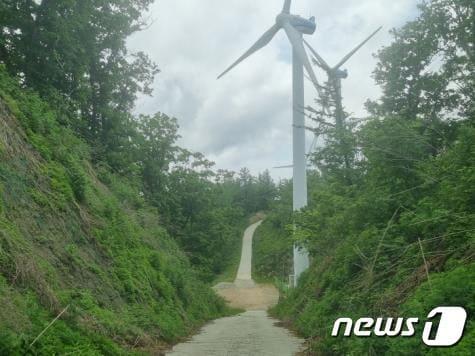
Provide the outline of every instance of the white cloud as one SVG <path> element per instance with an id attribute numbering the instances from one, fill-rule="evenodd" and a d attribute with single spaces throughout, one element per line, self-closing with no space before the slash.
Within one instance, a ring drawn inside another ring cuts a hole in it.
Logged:
<path id="1" fill-rule="evenodd" d="M 163 112 L 178 118 L 180 126 L 181 145 L 192 150 L 200 151 L 216 162 L 218 167 L 237 170 L 246 165 L 253 173 L 291 162 L 291 55 L 290 46 L 284 34 L 280 32 L 271 43 L 217 82 L 216 77 L 256 41 L 258 37 L 274 23 L 274 18 L 281 9 L 283 1 L 269 0 L 159 0 L 151 8 L 150 15 L 154 22 L 148 29 L 134 35 L 129 41 L 130 50 L 143 50 L 157 63 L 162 71 L 156 79 L 153 97 L 139 98 L 136 111 L 140 113 Z M 343 93 L 347 109 L 358 115 L 364 114 L 363 105 L 367 98 L 378 98 L 379 91 L 370 76 L 376 62 L 372 55 L 382 46 L 390 43 L 389 29 L 400 26 L 416 15 L 415 0 L 386 1 L 382 0 L 338 0 L 328 1 L 294 0 L 292 12 L 307 17 L 314 15 L 317 19 L 317 33 L 306 38 L 331 65 L 381 24 L 384 30 L 346 64 L 351 76 L 343 82 Z M 314 91 L 308 84 L 306 103 L 313 103 Z M 289 176 L 290 170 L 272 171 L 274 176 Z M 318 72 L 320 80 L 324 80 L 323 73 Z"/>

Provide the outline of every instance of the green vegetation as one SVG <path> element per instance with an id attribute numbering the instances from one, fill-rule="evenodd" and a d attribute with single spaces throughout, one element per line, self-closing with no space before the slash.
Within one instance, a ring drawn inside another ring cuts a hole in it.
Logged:
<path id="1" fill-rule="evenodd" d="M 88 162 L 88 146 L 56 121 L 55 113 L 34 94 L 20 89 L 1 69 L 0 74 L 0 112 L 1 120 L 0 135 L 4 149 L 0 166 L 1 196 L 0 237 L 0 297 L 4 306 L 0 316 L 0 349 L 2 354 L 22 354 L 26 352 L 45 354 L 74 351 L 84 354 L 124 354 L 132 350 L 153 350 L 186 335 L 204 321 L 228 313 L 223 304 L 198 277 L 199 273 L 192 269 L 189 261 L 166 230 L 160 225 L 156 211 L 141 198 L 139 191 L 124 178 L 100 167 L 96 173 Z M 29 344 L 65 306 L 69 306 L 66 314 L 30 348 Z M 39 112 L 43 114 L 36 122 L 38 126 L 32 128 L 32 115 Z M 22 129 L 10 112 L 14 112 L 23 125 Z M 108 176 L 108 184 L 101 181 L 98 175 Z"/>
<path id="2" fill-rule="evenodd" d="M 382 99 L 367 104 L 372 116 L 363 122 L 353 122 L 348 116 L 343 133 L 319 119 L 319 132 L 325 140 L 325 146 L 318 149 L 311 159 L 318 170 L 311 175 L 309 207 L 291 217 L 288 187 L 281 187 L 268 219 L 257 232 L 255 269 L 264 277 L 286 281 L 289 273 L 289 248 L 294 241 L 307 246 L 311 255 L 311 267 L 301 278 L 298 288 L 290 291 L 284 290 L 281 300 L 271 313 L 288 322 L 300 333 L 309 339 L 309 352 L 319 355 L 347 354 L 362 355 L 437 354 L 470 355 L 475 347 L 475 328 L 471 316 L 475 311 L 475 244 L 475 178 L 474 75 L 475 63 L 474 42 L 474 2 L 444 0 L 434 0 L 420 6 L 420 18 L 393 32 L 394 43 L 378 52 L 379 63 L 374 74 L 383 91 Z M 331 337 L 331 329 L 335 320 L 343 316 L 357 319 L 364 316 L 381 317 L 414 316 L 424 320 L 432 308 L 446 305 L 465 306 L 469 317 L 464 338 L 455 347 L 439 349 L 425 347 L 421 341 L 420 328 L 414 338 Z M 292 222 L 295 222 L 295 235 L 292 237 Z"/>
<path id="3" fill-rule="evenodd" d="M 292 274 L 292 256 L 293 246 L 291 221 L 292 223 L 292 186 L 289 182 L 283 181 L 277 187 L 277 194 L 278 200 L 272 204 L 268 214 L 263 222 L 255 232 L 253 240 L 253 248 L 252 267 L 253 279 L 259 282 L 287 282 L 289 274 Z"/>
<path id="4" fill-rule="evenodd" d="M 56 112 L 35 93 L 22 88 L 0 67 L 0 139 L 2 143 L 0 170 L 1 195 L 0 238 L 0 297 L 5 308 L 0 314 L 1 352 L 11 354 L 29 352 L 44 354 L 73 351 L 85 354 L 115 354 L 158 350 L 188 334 L 205 321 L 229 313 L 222 300 L 215 296 L 207 284 L 223 271 L 233 269 L 236 262 L 228 257 L 239 251 L 242 231 L 250 214 L 246 209 L 261 209 L 272 197 L 263 197 L 273 186 L 266 173 L 259 178 L 251 177 L 246 169 L 237 177 L 231 172 L 198 170 L 201 166 L 212 167 L 200 154 L 188 154 L 194 159 L 170 169 L 157 170 L 156 175 L 163 174 L 168 194 L 147 191 L 146 182 L 142 191 L 138 180 L 114 171 L 104 162 L 92 165 L 89 144 L 75 136 L 73 132 L 60 124 Z M 66 314 L 33 345 L 29 347 L 34 338 L 68 305 Z M 157 133 L 155 138 L 148 137 L 143 150 L 153 150 L 167 134 Z M 174 121 L 160 114 L 153 124 L 160 127 Z M 160 196 L 169 203 L 161 205 L 155 202 Z M 143 118 L 142 123 L 151 122 L 153 118 Z M 177 128 L 172 126 L 173 138 Z M 151 168 L 155 162 L 146 162 Z"/>
<path id="5" fill-rule="evenodd" d="M 420 18 L 393 32 L 394 43 L 380 51 L 374 76 L 384 93 L 378 101 L 366 103 L 371 116 L 358 122 L 346 115 L 343 125 L 331 125 L 333 117 L 312 109 L 317 132 L 325 142 L 310 158 L 316 169 L 309 174 L 309 207 L 293 215 L 291 207 L 291 181 L 282 181 L 276 188 L 267 171 L 255 178 L 244 168 L 238 173 L 219 170 L 201 154 L 178 147 L 178 121 L 162 113 L 136 117 L 131 112 L 138 94 L 151 94 L 150 85 L 158 69 L 145 54 L 127 52 L 126 39 L 144 25 L 141 16 L 152 0 L 72 1 L 8 1 L 0 2 L 0 256 L 0 354 L 110 354 L 152 354 L 181 339 L 208 320 L 231 313 L 209 287 L 213 281 L 227 279 L 236 267 L 242 230 L 250 216 L 261 210 L 269 214 L 256 234 L 253 262 L 257 280 L 275 280 L 282 290 L 281 302 L 271 311 L 309 339 L 309 351 L 318 354 L 470 354 L 475 347 L 475 328 L 470 318 L 463 341 L 452 349 L 429 349 L 421 346 L 420 339 L 332 338 L 329 331 L 337 317 L 424 316 L 438 305 L 461 305 L 474 315 L 475 106 L 474 1 L 462 0 L 433 0 L 420 5 Z M 294 291 L 284 288 L 291 268 L 292 244 L 305 244 L 311 255 L 311 265 Z"/>
<path id="6" fill-rule="evenodd" d="M 202 155 L 177 146 L 178 132 L 177 120 L 162 113 L 134 118 L 132 111 L 137 94 L 151 94 L 150 85 L 158 68 L 142 53 L 127 53 L 126 38 L 142 27 L 141 14 L 152 1 L 147 0 L 105 1 L 9 1 L 0 3 L 0 213 L 0 299 L 3 307 L 0 313 L 0 354 L 111 354 L 156 353 L 187 335 L 208 320 L 231 313 L 210 288 L 210 283 L 236 263 L 231 257 L 239 247 L 243 227 L 253 213 L 265 209 L 273 198 L 274 187 L 268 172 L 253 178 L 245 168 L 239 173 L 213 170 L 213 164 Z M 59 318 L 42 334 L 48 324 L 61 314 Z"/>

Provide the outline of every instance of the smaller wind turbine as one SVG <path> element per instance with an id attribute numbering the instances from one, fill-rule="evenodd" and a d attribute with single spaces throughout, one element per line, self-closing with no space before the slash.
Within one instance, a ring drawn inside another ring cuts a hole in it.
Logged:
<path id="1" fill-rule="evenodd" d="M 334 87 L 335 93 L 335 104 L 336 108 L 335 117 L 335 125 L 337 129 L 341 129 L 343 127 L 344 115 L 342 101 L 341 84 L 341 80 L 348 78 L 348 72 L 346 69 L 342 70 L 340 68 L 364 45 L 381 30 L 382 26 L 381 26 L 346 55 L 334 66 L 330 67 L 327 63 L 307 41 L 303 40 L 305 44 L 314 55 L 316 64 L 322 68 L 327 74 L 329 83 Z"/>

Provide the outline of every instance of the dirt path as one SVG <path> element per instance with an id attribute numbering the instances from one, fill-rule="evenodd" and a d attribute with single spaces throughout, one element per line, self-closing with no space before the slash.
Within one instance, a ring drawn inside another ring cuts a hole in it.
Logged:
<path id="1" fill-rule="evenodd" d="M 195 356 L 240 355 L 257 355 L 288 356 L 293 355 L 300 350 L 304 341 L 294 336 L 286 329 L 276 325 L 277 321 L 268 316 L 266 310 L 278 302 L 278 292 L 273 285 L 259 285 L 254 282 L 251 275 L 252 257 L 252 240 L 254 232 L 261 222 L 258 222 L 249 226 L 244 233 L 241 260 L 237 275 L 234 283 L 221 283 L 215 286 L 214 290 L 228 302 L 231 306 L 244 309 L 247 311 L 236 316 L 218 319 L 207 325 L 197 334 L 190 341 L 176 345 L 168 355 L 177 356 L 191 355 Z"/>

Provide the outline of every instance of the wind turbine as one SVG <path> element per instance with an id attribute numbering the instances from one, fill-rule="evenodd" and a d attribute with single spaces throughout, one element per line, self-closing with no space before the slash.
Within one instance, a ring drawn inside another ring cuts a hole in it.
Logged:
<path id="1" fill-rule="evenodd" d="M 286 0 L 281 13 L 277 15 L 275 24 L 260 37 L 255 44 L 218 77 L 218 79 L 227 73 L 241 62 L 257 51 L 266 46 L 282 28 L 284 30 L 292 46 L 293 52 L 293 156 L 293 207 L 294 211 L 300 210 L 307 205 L 307 185 L 306 168 L 305 135 L 304 92 L 304 67 L 316 89 L 320 94 L 320 87 L 304 47 L 303 42 L 303 34 L 312 35 L 316 29 L 315 17 L 312 17 L 308 20 L 296 15 L 290 14 L 291 0 Z M 294 245 L 293 253 L 294 271 L 294 284 L 295 286 L 301 273 L 307 269 L 309 265 L 309 259 L 307 250 Z"/>
<path id="2" fill-rule="evenodd" d="M 342 129 L 344 124 L 344 115 L 342 101 L 341 80 L 347 78 L 348 74 L 347 70 L 340 70 L 341 66 L 347 62 L 356 52 L 381 30 L 382 25 L 340 60 L 334 67 L 330 67 L 327 63 L 311 46 L 308 42 L 304 40 L 305 45 L 309 48 L 315 58 L 316 64 L 322 68 L 327 74 L 329 83 L 334 87 L 335 93 L 335 104 L 336 108 L 335 113 L 335 125 L 338 130 Z"/>

